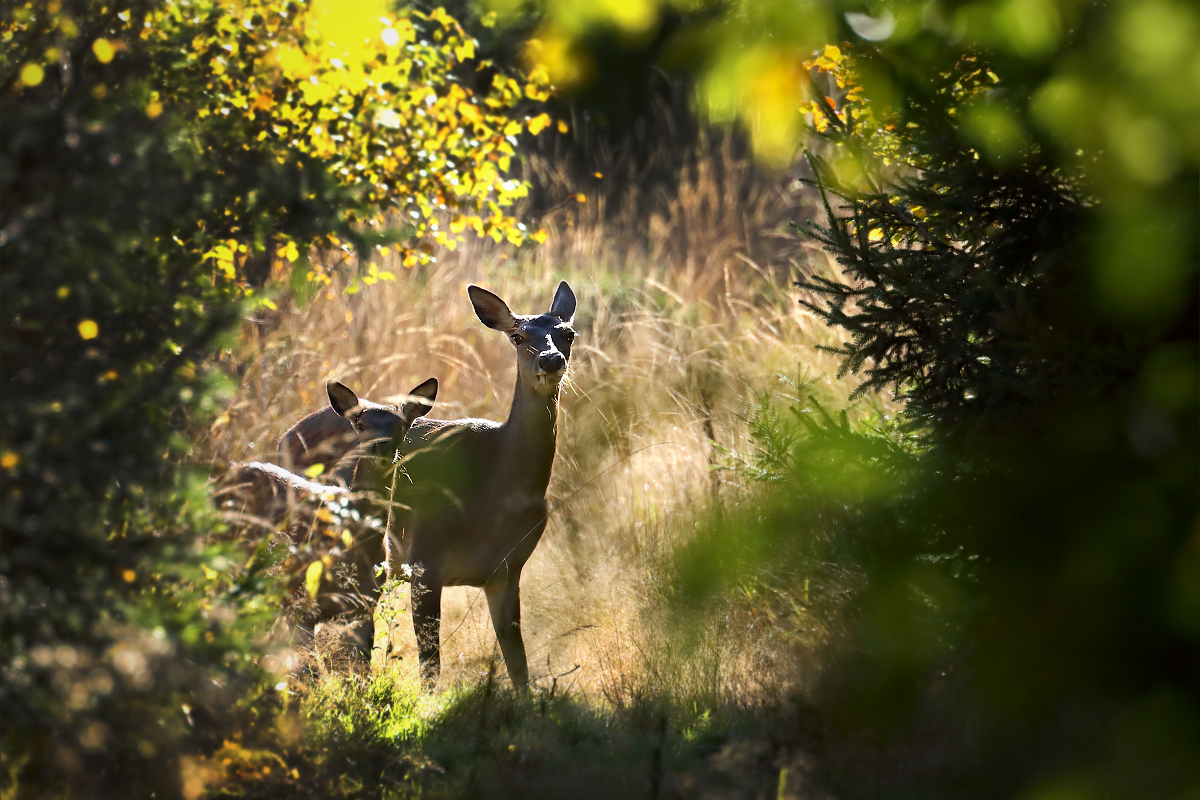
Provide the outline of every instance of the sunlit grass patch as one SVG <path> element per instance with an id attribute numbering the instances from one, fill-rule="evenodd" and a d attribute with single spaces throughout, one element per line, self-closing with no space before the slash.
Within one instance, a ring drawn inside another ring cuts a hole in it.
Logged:
<path id="1" fill-rule="evenodd" d="M 225 765 L 225 781 L 218 795 L 253 797 L 597 797 L 669 796 L 704 786 L 734 792 L 734 796 L 756 796 L 776 787 L 781 768 L 798 764 L 795 733 L 779 727 L 786 710 L 707 705 L 703 699 L 667 689 L 649 692 L 618 708 L 581 693 L 554 687 L 519 695 L 502 686 L 494 665 L 487 673 L 433 694 L 422 693 L 417 683 L 388 670 L 369 675 L 332 675 L 305 684 L 280 710 L 276 749 L 258 750 L 229 744 L 222 754 L 239 765 Z"/>

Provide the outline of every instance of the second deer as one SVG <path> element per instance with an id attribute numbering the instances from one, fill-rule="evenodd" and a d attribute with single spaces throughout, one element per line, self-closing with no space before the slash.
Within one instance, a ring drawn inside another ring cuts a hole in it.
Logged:
<path id="1" fill-rule="evenodd" d="M 341 424 L 312 427 L 309 432 L 314 448 L 301 455 L 320 454 L 325 458 L 342 453 L 356 445 L 362 455 L 369 454 L 391 463 L 403 448 L 404 438 L 414 420 L 426 414 L 433 406 L 439 385 L 433 377 L 412 389 L 401 405 L 389 406 L 359 399 L 351 389 L 333 380 L 326 385 L 330 404 L 323 412 Z M 374 566 L 385 558 L 385 541 L 381 533 L 364 526 L 337 556 L 338 569 L 326 573 L 329 579 L 320 581 L 321 590 L 313 600 L 314 607 L 300 619 L 298 629 L 311 637 L 315 623 L 331 620 L 358 611 L 366 611 L 351 630 L 351 643 L 361 656 L 369 657 L 374 637 L 372 612 L 378 588 Z M 276 529 L 303 507 L 295 501 L 308 497 L 335 497 L 347 502 L 354 496 L 346 488 L 317 483 L 277 465 L 251 462 L 232 466 L 224 493 L 232 493 L 241 499 L 239 517 L 258 521 L 268 529 Z M 303 567 L 316 556 L 302 557 L 293 567 L 289 583 L 294 595 L 300 598 Z"/>

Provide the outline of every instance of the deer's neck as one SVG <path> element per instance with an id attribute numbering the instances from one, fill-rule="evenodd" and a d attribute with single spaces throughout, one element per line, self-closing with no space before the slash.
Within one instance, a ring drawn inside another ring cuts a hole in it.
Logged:
<path id="1" fill-rule="evenodd" d="M 556 446 L 558 403 L 558 387 L 548 396 L 539 394 L 525 384 L 518 375 L 510 415 L 502 427 L 502 446 L 501 469 L 528 488 L 543 493 L 548 485 Z"/>

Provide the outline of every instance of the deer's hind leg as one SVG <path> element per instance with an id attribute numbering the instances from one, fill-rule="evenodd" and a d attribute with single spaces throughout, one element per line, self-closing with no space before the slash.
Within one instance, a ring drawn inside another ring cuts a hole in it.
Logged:
<path id="1" fill-rule="evenodd" d="M 489 584 L 485 587 L 491 619 L 504 657 L 509 675 L 515 689 L 519 691 L 524 690 L 528 684 L 528 674 L 527 659 L 520 626 L 519 571 L 509 575 L 507 581 Z"/>
<path id="2" fill-rule="evenodd" d="M 417 641 L 422 684 L 427 689 L 431 689 L 440 673 L 440 637 L 442 582 L 441 577 L 427 574 L 419 574 L 415 569 L 412 581 L 412 612 L 414 628 Z"/>

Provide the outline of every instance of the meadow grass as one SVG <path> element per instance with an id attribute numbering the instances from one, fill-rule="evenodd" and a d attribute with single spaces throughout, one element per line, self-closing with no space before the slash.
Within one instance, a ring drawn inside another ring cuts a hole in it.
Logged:
<path id="1" fill-rule="evenodd" d="M 817 349 L 840 342 L 798 305 L 788 272 L 834 269 L 827 258 L 781 228 L 778 208 L 729 224 L 727 189 L 713 184 L 715 175 L 740 175 L 734 170 L 696 169 L 675 201 L 674 221 L 652 220 L 645 243 L 630 242 L 635 221 L 578 203 L 542 221 L 551 236 L 543 247 L 518 251 L 477 242 L 439 255 L 436 265 L 407 271 L 388 256 L 376 261 L 395 277 L 344 292 L 354 267 L 323 253 L 336 282 L 303 306 L 286 296 L 268 317 L 247 321 L 237 346 L 223 355 L 240 382 L 227 408 L 202 436 L 194 456 L 218 468 L 248 459 L 274 460 L 278 437 L 298 418 L 325 405 L 324 382 L 334 377 L 369 399 L 386 402 L 432 375 L 441 382 L 433 418 L 506 417 L 515 378 L 515 359 L 506 338 L 479 323 L 466 297 L 465 286 L 474 282 L 502 296 L 516 313 L 543 313 L 559 280 L 569 280 L 579 300 L 576 343 L 564 388 L 546 534 L 522 574 L 522 624 L 534 686 L 529 698 L 511 694 L 480 589 L 449 588 L 443 596 L 442 675 L 437 694 L 419 695 L 415 641 L 402 592 L 382 602 L 392 656 L 365 675 L 339 668 L 327 639 L 306 652 L 316 669 L 290 677 L 292 718 L 306 731 L 284 757 L 307 781 L 348 780 L 341 796 L 560 796 L 634 796 L 730 783 L 736 797 L 792 791 L 804 781 L 799 749 L 788 744 L 778 716 L 800 713 L 798 700 L 820 649 L 773 618 L 750 594 L 727 596 L 681 615 L 672 598 L 674 558 L 713 517 L 755 503 L 755 492 L 731 466 L 755 455 L 749 416 L 756 405 L 813 397 L 839 408 L 854 387 L 853 379 L 836 379 L 837 357 Z M 271 780 L 251 769 L 229 791 L 268 795 L 296 783 L 277 768 Z M 777 239 L 773 263 L 759 264 L 746 256 L 750 237 Z"/>

